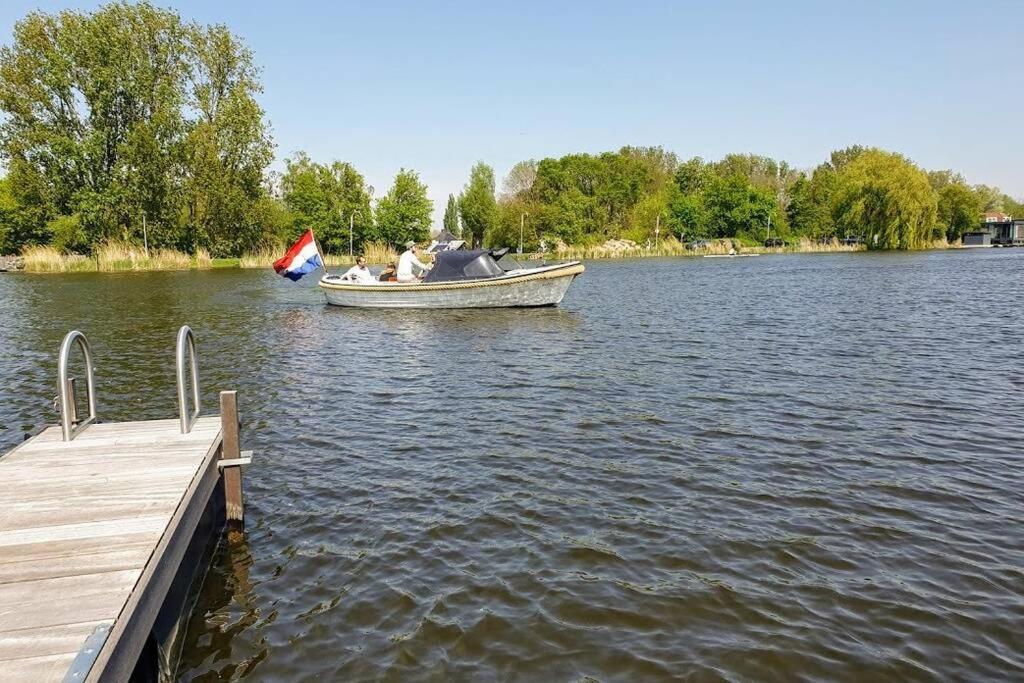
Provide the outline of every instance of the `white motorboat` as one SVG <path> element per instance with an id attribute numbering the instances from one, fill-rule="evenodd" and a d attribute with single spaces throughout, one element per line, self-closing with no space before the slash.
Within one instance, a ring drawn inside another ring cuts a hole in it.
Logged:
<path id="1" fill-rule="evenodd" d="M 573 280 L 584 271 L 583 263 L 575 261 L 529 268 L 519 267 L 507 270 L 498 264 L 490 250 L 442 251 L 436 254 L 434 264 L 421 281 L 403 283 L 395 282 L 360 283 L 348 281 L 337 275 L 326 275 L 318 282 L 329 304 L 342 306 L 372 308 L 471 308 L 552 306 L 560 303 Z"/>

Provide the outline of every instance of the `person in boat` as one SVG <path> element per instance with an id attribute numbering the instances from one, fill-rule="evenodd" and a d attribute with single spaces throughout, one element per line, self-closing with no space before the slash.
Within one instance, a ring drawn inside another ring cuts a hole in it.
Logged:
<path id="1" fill-rule="evenodd" d="M 362 284 L 370 283 L 374 282 L 375 278 L 366 264 L 366 259 L 362 256 L 356 257 L 356 264 L 342 275 L 342 279 Z"/>
<path id="2" fill-rule="evenodd" d="M 424 271 L 428 270 L 428 266 L 419 261 L 417 257 L 418 253 L 418 248 L 414 241 L 410 241 L 406 243 L 406 251 L 402 253 L 398 261 L 397 274 L 397 282 L 416 282 L 422 279 Z"/>
<path id="3" fill-rule="evenodd" d="M 380 274 L 379 279 L 382 282 L 397 281 L 397 268 L 395 262 L 389 262 Z"/>

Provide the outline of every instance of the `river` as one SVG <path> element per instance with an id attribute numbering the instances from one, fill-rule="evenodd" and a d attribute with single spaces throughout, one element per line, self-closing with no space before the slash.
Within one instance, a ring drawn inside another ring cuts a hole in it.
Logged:
<path id="1" fill-rule="evenodd" d="M 186 632 L 180 675 L 183 681 L 408 680 L 623 681 L 654 680 L 1020 680 L 1024 675 L 1024 323 L 1021 316 L 1024 249 L 916 253 L 767 256 L 759 258 L 590 262 L 558 309 L 467 311 L 359 311 L 326 307 L 312 277 L 294 284 L 266 271 L 59 275 L 0 274 L 0 446 L 6 451 L 43 422 L 54 422 L 56 355 L 63 334 L 74 327 L 87 332 L 96 357 L 101 420 L 165 418 L 176 415 L 173 350 L 177 326 L 188 323 L 196 332 L 205 406 L 215 408 L 218 389 L 238 389 L 246 446 L 257 454 L 246 474 L 246 541 L 219 548 Z"/>

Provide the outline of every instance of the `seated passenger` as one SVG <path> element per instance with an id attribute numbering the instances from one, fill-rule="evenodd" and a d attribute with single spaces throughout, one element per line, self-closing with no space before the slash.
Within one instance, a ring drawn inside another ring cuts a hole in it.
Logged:
<path id="1" fill-rule="evenodd" d="M 356 258 L 356 265 L 351 268 L 342 275 L 342 279 L 362 284 L 371 283 L 375 280 L 369 268 L 367 267 L 365 259 L 362 255 Z"/>
<path id="2" fill-rule="evenodd" d="M 384 282 L 397 281 L 397 274 L 396 264 L 393 262 L 389 262 L 385 268 L 381 273 L 379 277 L 380 281 Z"/>
<path id="3" fill-rule="evenodd" d="M 410 241 L 406 243 L 407 250 L 401 254 L 398 264 L 397 276 L 398 282 L 416 282 L 422 279 L 424 271 L 428 270 L 428 266 L 419 261 L 417 257 L 418 252 L 418 248 L 414 241 Z M 414 271 L 414 267 L 419 270 L 418 276 Z"/>

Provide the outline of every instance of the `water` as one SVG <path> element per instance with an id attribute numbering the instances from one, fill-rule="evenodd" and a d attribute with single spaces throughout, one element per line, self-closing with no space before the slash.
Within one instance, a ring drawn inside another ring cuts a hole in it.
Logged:
<path id="1" fill-rule="evenodd" d="M 1024 385 L 1022 377 L 1024 250 L 970 252 L 595 262 L 558 308 L 538 310 L 375 312 L 327 308 L 310 280 L 293 284 L 264 272 L 40 276 L 0 275 L 0 446 L 11 447 L 44 421 L 52 421 L 56 350 L 65 331 L 78 326 L 90 336 L 98 362 L 101 417 L 111 420 L 175 416 L 172 350 L 177 326 L 187 322 L 197 331 L 205 405 L 213 407 L 218 389 L 238 388 L 247 446 L 258 453 L 246 476 L 248 525 L 245 542 L 220 548 L 194 611 L 179 672 L 185 681 L 400 680 L 851 680 L 1018 679 L 1024 676 Z"/>

